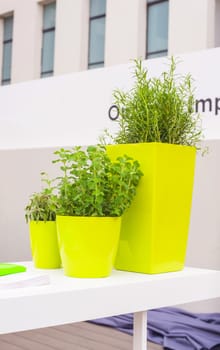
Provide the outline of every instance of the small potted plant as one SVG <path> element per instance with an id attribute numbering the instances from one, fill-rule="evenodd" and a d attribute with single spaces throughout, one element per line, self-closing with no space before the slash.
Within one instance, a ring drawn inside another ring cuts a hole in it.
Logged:
<path id="1" fill-rule="evenodd" d="M 61 163 L 62 176 L 58 178 L 59 180 L 58 191 L 58 205 L 56 221 L 61 257 L 65 275 L 76 277 L 107 277 L 111 272 L 115 257 L 120 233 L 121 217 L 124 212 L 130 205 L 136 193 L 136 188 L 142 175 L 139 167 L 139 163 L 124 155 L 112 162 L 108 156 L 104 147 L 100 145 L 96 146 L 89 146 L 85 151 L 80 147 L 76 147 L 70 150 L 60 149 L 54 153 L 58 157 L 53 163 Z"/>
<path id="2" fill-rule="evenodd" d="M 33 259 L 35 267 L 39 268 L 52 269 L 61 267 L 61 262 L 58 245 L 55 218 L 56 220 L 57 198 L 54 192 L 55 187 L 52 186 L 52 180 L 49 179 L 47 173 L 41 172 L 42 182 L 46 183 L 46 187 L 43 188 L 41 192 L 35 193 L 32 194 L 26 207 L 25 208 L 25 218 L 27 223 L 29 223 L 30 236 L 31 248 Z"/>
<path id="3" fill-rule="evenodd" d="M 192 83 L 192 78 L 189 74 L 185 76 L 176 74 L 176 61 L 172 57 L 168 71 L 163 72 L 161 76 L 149 78 L 148 73 L 140 60 L 135 61 L 134 84 L 131 90 L 127 92 L 118 89 L 113 92 L 114 103 L 119 109 L 118 131 L 113 138 L 114 145 L 107 146 L 107 151 L 112 160 L 124 153 L 138 160 L 144 175 L 140 182 L 136 197 L 132 205 L 123 218 L 120 241 L 115 265 L 117 269 L 147 273 L 157 273 L 181 270 L 184 264 L 190 217 L 196 150 L 200 148 L 201 134 L 201 127 L 200 116 L 194 113 L 194 105 L 195 101 Z"/>

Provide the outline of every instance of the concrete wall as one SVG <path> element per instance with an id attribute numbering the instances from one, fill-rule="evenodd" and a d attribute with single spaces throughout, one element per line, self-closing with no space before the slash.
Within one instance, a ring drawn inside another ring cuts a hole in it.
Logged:
<path id="1" fill-rule="evenodd" d="M 107 3 L 106 30 L 105 66 L 109 66 L 121 63 L 126 63 L 130 60 L 139 57 L 145 58 L 146 42 L 146 0 L 131 0 L 126 2 L 126 7 L 124 0 L 109 0 Z"/>
<path id="2" fill-rule="evenodd" d="M 215 46 L 215 0 L 170 0 L 169 21 L 169 54 L 174 54 L 183 53 L 210 48 Z"/>
<path id="3" fill-rule="evenodd" d="M 219 0 L 169 0 L 169 43 L 168 54 L 174 54 L 183 53 L 219 46 Z M 13 49 L 12 56 L 12 83 L 40 78 L 42 29 L 42 5 L 52 0 L 0 0 L 0 18 L 8 14 L 14 13 Z M 146 43 L 146 0 L 107 0 L 105 49 L 105 66 L 130 62 L 132 58 L 145 57 Z M 83 70 L 87 69 L 88 57 L 89 17 L 89 0 L 57 0 L 54 73 L 56 75 Z M 2 20 L 0 19 L 0 43 L 3 33 Z M 0 45 L 0 68 L 2 65 L 2 45 Z"/>
<path id="4" fill-rule="evenodd" d="M 11 82 L 13 83 L 40 78 L 41 63 L 42 29 L 43 4 L 47 4 L 53 0 L 7 0 L 0 2 L 0 43 L 3 35 L 3 17 L 13 13 L 14 15 L 13 42 L 12 61 Z M 54 75 L 87 69 L 88 34 L 89 0 L 57 0 L 55 47 Z M 2 65 L 2 45 L 0 45 L 0 68 Z"/>
<path id="5" fill-rule="evenodd" d="M 37 0 L 8 0 L 0 2 L 0 16 L 4 16 L 8 14 L 14 14 L 13 38 L 12 61 L 12 83 L 22 81 L 34 79 L 38 78 L 40 75 L 41 45 L 42 9 Z M 2 31 L 3 27 L 1 22 L 0 33 L 1 38 L 3 34 Z M 2 66 L 2 55 L 0 55 L 0 66 Z"/>
<path id="6" fill-rule="evenodd" d="M 55 58 L 54 69 L 55 75 L 63 74 L 70 72 L 79 71 L 87 69 L 88 63 L 88 44 L 89 22 L 88 20 L 89 16 L 89 0 L 58 0 L 56 8 L 56 24 L 55 47 Z"/>

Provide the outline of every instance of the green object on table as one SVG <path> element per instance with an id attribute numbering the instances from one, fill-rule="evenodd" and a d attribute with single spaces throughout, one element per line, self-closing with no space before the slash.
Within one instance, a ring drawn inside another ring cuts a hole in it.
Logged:
<path id="1" fill-rule="evenodd" d="M 0 263 L 0 276 L 4 276 L 5 275 L 17 273 L 21 272 L 25 272 L 26 271 L 26 267 L 21 265 L 14 264 L 8 263 Z"/>

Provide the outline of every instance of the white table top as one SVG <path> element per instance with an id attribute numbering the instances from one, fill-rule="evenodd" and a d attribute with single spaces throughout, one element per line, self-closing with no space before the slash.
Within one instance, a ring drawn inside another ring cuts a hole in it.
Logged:
<path id="1" fill-rule="evenodd" d="M 44 270 L 34 269 L 31 262 L 21 263 L 27 265 L 27 271 L 35 273 L 37 271 L 49 275 L 50 281 L 49 285 L 39 286 L 30 286 L 23 288 L 0 290 L 0 334 L 75 322 L 132 312 L 142 311 L 160 307 L 169 306 L 207 299 L 220 297 L 220 271 L 199 269 L 195 268 L 186 268 L 182 271 L 162 274 L 151 275 L 134 273 L 119 271 L 113 271 L 111 276 L 106 278 L 92 279 L 84 279 L 65 277 L 62 269 L 52 270 Z"/>

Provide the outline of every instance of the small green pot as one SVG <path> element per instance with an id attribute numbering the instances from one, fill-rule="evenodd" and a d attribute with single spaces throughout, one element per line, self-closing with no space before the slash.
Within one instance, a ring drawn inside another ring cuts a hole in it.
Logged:
<path id="1" fill-rule="evenodd" d="M 29 227 L 30 231 L 30 236 L 32 256 L 33 258 L 35 268 L 50 269 L 61 268 L 61 262 L 59 250 L 58 245 L 56 227 L 56 221 L 46 221 L 48 222 L 40 221 L 30 221 Z"/>
<path id="2" fill-rule="evenodd" d="M 72 277 L 93 278 L 105 277 L 110 276 L 115 259 L 120 233 L 121 217 L 85 217 L 63 216 L 57 216 L 56 220 L 57 224 L 58 241 L 59 241 L 61 257 L 65 275 Z"/>

